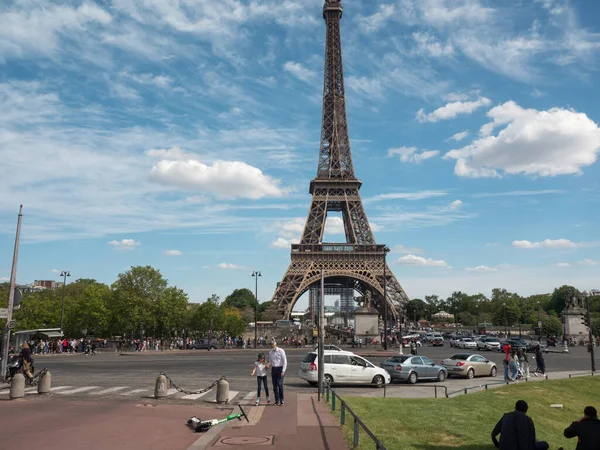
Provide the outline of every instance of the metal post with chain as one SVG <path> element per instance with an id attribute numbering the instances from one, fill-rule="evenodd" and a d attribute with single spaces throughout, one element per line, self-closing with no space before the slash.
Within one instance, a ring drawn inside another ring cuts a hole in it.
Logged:
<path id="1" fill-rule="evenodd" d="M 216 386 L 219 380 L 215 380 L 211 385 L 206 388 L 194 391 L 189 391 L 179 387 L 178 385 L 174 383 L 172 379 L 163 372 L 162 371 L 160 375 L 166 376 L 165 377 L 169 383 L 169 387 L 176 389 L 179 392 L 184 393 L 187 395 L 191 395 L 202 394 L 209 391 Z"/>

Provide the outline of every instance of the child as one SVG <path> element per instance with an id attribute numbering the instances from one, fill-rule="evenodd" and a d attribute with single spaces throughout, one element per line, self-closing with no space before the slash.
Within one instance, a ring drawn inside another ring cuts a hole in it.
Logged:
<path id="1" fill-rule="evenodd" d="M 267 381 L 267 374 L 266 370 L 268 366 L 265 362 L 265 353 L 259 353 L 257 361 L 255 362 L 255 366 L 251 374 L 253 377 L 256 373 L 257 381 L 257 394 L 256 405 L 260 405 L 261 387 L 261 383 L 264 384 L 267 405 L 270 401 L 268 386 Z"/>

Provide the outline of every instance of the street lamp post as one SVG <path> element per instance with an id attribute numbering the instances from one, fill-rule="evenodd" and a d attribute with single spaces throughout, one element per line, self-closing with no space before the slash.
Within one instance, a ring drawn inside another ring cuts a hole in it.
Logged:
<path id="1" fill-rule="evenodd" d="M 61 311 L 60 328 L 61 334 L 63 331 L 64 309 L 65 305 L 66 287 L 66 278 L 71 276 L 69 271 L 62 271 L 60 274 L 61 277 L 63 277 L 63 287 L 62 306 Z"/>
<path id="2" fill-rule="evenodd" d="M 538 342 L 541 342 L 541 329 L 540 310 L 540 303 L 541 302 L 537 301 L 537 318 L 538 336 Z"/>
<path id="3" fill-rule="evenodd" d="M 387 253 L 391 250 L 386 246 L 384 246 L 383 251 L 383 289 L 384 311 L 384 349 L 387 350 L 388 348 L 387 329 L 388 331 L 388 312 L 387 289 L 387 262 L 386 264 Z"/>
<path id="4" fill-rule="evenodd" d="M 592 331 L 590 311 L 589 298 L 592 294 L 588 291 L 584 291 L 583 294 L 585 296 L 586 304 L 586 323 L 588 327 L 589 339 L 589 347 L 591 358 L 591 365 L 592 375 L 596 371 L 595 362 L 595 356 L 593 330 Z"/>
<path id="5" fill-rule="evenodd" d="M 258 305 L 259 303 L 257 295 L 258 279 L 258 277 L 261 277 L 262 275 L 260 271 L 253 271 L 252 273 L 252 277 L 255 277 L 255 318 L 255 333 L 254 348 L 257 348 L 257 336 L 258 326 L 257 322 L 258 314 Z"/>
<path id="6" fill-rule="evenodd" d="M 507 330 L 507 319 L 506 308 L 506 304 L 504 301 L 503 306 L 504 315 L 505 333 L 505 337 L 508 337 Z"/>

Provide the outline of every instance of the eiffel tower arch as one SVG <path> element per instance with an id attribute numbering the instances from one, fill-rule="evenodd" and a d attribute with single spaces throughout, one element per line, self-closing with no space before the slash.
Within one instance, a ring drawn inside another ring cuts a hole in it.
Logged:
<path id="1" fill-rule="evenodd" d="M 362 182 L 356 178 L 353 165 L 347 124 L 340 30 L 340 22 L 343 12 L 340 0 L 324 0 L 323 15 L 326 25 L 326 41 L 321 138 L 317 174 L 310 184 L 311 204 L 300 243 L 291 246 L 291 262 L 272 298 L 282 317 L 288 319 L 298 299 L 324 276 L 326 285 L 344 281 L 365 297 L 370 290 L 373 306 L 383 311 L 385 301 L 393 318 L 397 319 L 405 308 L 408 298 L 402 287 L 386 264 L 385 259 L 387 246 L 376 243 L 359 194 Z M 328 212 L 341 212 L 346 239 L 344 243 L 323 243 L 325 224 Z"/>

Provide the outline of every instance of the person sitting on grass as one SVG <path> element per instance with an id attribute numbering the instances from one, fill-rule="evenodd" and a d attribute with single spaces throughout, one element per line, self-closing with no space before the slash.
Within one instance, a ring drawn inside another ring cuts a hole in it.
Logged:
<path id="1" fill-rule="evenodd" d="M 509 413 L 505 413 L 493 429 L 491 436 L 494 446 L 502 450 L 548 450 L 549 444 L 543 441 L 537 441 L 535 431 L 533 420 L 526 414 L 528 410 L 528 404 L 523 400 L 518 400 L 515 405 L 515 411 Z M 500 433 L 500 441 L 496 438 Z"/>
<path id="2" fill-rule="evenodd" d="M 578 437 L 578 442 L 576 450 L 596 450 L 600 449 L 600 420 L 598 419 L 597 410 L 591 406 L 584 407 L 584 416 L 579 420 L 572 423 L 569 427 L 564 430 L 564 436 L 567 438 L 571 438 Z"/>

